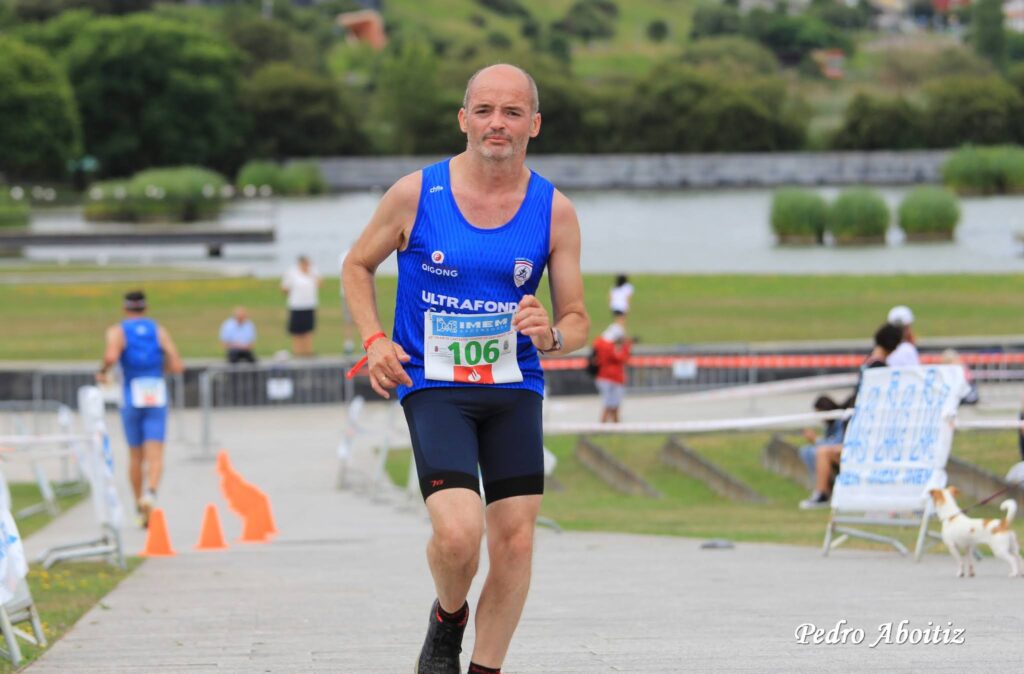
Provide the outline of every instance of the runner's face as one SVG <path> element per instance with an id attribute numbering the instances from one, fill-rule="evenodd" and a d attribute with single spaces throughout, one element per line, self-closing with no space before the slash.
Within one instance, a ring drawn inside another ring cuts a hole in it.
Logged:
<path id="1" fill-rule="evenodd" d="M 529 139 L 537 136 L 540 126 L 540 115 L 532 112 L 532 93 L 529 83 L 521 73 L 513 69 L 497 69 L 479 74 L 471 87 L 467 108 L 460 110 L 459 117 L 461 129 L 467 134 L 468 147 L 486 159 L 500 161 L 524 155 Z"/>

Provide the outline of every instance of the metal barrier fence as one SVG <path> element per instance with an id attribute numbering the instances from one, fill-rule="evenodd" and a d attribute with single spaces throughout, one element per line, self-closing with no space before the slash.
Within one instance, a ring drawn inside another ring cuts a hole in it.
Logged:
<path id="1" fill-rule="evenodd" d="M 275 363 L 241 364 L 209 367 L 199 374 L 199 399 L 202 412 L 200 441 L 204 455 L 208 455 L 212 445 L 212 408 L 281 406 L 338 403 L 344 403 L 355 397 L 355 383 L 344 376 L 352 361 L 318 360 Z"/>

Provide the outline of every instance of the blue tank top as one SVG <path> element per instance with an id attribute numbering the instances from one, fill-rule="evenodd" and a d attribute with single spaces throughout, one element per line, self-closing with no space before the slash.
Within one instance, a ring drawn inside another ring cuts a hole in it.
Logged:
<path id="1" fill-rule="evenodd" d="M 412 387 L 398 386 L 399 400 L 414 391 L 434 387 L 461 387 L 480 384 L 427 380 L 424 375 L 424 313 L 430 311 L 452 314 L 514 313 L 524 294 L 535 294 L 547 263 L 550 247 L 551 211 L 554 186 L 532 170 L 524 200 L 515 216 L 503 226 L 492 229 L 478 228 L 469 223 L 461 213 L 452 194 L 448 159 L 423 169 L 421 191 L 417 214 L 406 250 L 398 253 L 399 272 L 393 338 L 412 358 L 405 368 L 413 382 Z M 517 360 L 524 381 L 486 385 L 495 388 L 526 389 L 544 395 L 544 379 L 537 352 L 529 337 L 517 334 Z"/>
<path id="2" fill-rule="evenodd" d="M 125 345 L 119 360 L 124 380 L 124 400 L 131 400 L 129 390 L 132 379 L 143 377 L 164 377 L 164 356 L 159 341 L 156 321 L 146 318 L 124 319 L 121 323 L 125 339 Z"/>

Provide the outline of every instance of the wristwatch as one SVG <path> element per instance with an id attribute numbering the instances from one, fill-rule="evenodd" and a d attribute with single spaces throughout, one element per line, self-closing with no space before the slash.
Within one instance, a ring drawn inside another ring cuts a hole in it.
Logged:
<path id="1" fill-rule="evenodd" d="M 538 350 L 542 353 L 549 353 L 561 350 L 563 346 L 563 342 L 561 333 L 559 329 L 553 326 L 550 328 L 553 340 L 553 344 L 551 348 L 544 350 Z"/>

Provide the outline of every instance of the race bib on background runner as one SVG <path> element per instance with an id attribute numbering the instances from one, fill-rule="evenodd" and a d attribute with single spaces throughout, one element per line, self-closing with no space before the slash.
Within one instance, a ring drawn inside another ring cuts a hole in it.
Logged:
<path id="1" fill-rule="evenodd" d="M 428 380 L 482 384 L 498 384 L 524 381 L 517 358 L 517 335 L 512 326 L 512 313 L 457 315 L 426 312 L 424 316 L 424 358 L 425 376 Z"/>
<path id="2" fill-rule="evenodd" d="M 140 377 L 133 379 L 130 383 L 131 406 L 137 408 L 165 407 L 167 403 L 167 391 L 165 379 L 156 377 Z"/>

